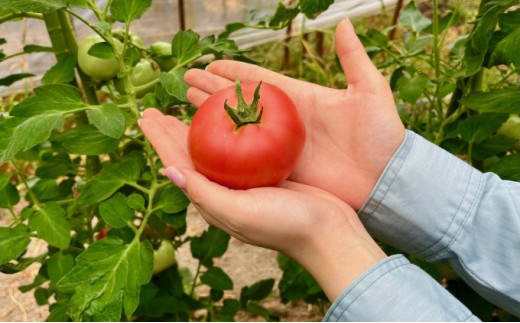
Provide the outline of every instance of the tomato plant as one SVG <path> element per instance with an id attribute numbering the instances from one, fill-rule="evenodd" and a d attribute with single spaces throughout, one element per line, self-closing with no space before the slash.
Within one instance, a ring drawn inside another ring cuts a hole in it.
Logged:
<path id="1" fill-rule="evenodd" d="M 154 91 L 154 87 L 152 86 L 147 87 L 146 85 L 158 79 L 161 73 L 159 66 L 155 62 L 148 59 L 142 59 L 131 69 L 130 76 L 130 81 L 133 87 L 137 89 L 135 94 L 137 98 L 141 98 L 146 94 Z M 124 79 L 116 79 L 114 83 L 116 88 L 120 93 L 125 94 L 126 92 L 124 83 Z"/>
<path id="2" fill-rule="evenodd" d="M 199 108 L 193 119 L 188 137 L 189 152 L 196 169 L 213 181 L 234 189 L 245 189 L 262 186 L 274 186 L 283 182 L 294 168 L 303 149 L 305 138 L 305 128 L 291 99 L 280 89 L 273 85 L 266 83 L 257 84 L 249 82 L 241 84 L 237 79 L 236 85 L 219 91 L 206 100 Z"/>

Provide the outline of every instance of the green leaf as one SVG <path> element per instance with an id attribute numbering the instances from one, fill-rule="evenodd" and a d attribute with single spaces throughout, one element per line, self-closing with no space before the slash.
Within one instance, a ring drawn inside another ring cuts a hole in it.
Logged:
<path id="1" fill-rule="evenodd" d="M 61 151 L 56 154 L 47 155 L 43 155 L 41 160 L 40 165 L 36 170 L 36 174 L 39 178 L 54 179 L 60 176 L 68 174 L 74 174 L 77 169 L 77 164 L 73 164 L 68 153 Z"/>
<path id="2" fill-rule="evenodd" d="M 491 63 L 495 65 L 502 64 L 520 66 L 520 51 L 518 49 L 520 42 L 520 28 L 518 28 L 512 32 L 504 38 L 497 44 L 492 53 L 490 59 Z"/>
<path id="3" fill-rule="evenodd" d="M 35 184 L 32 189 L 34 193 L 39 200 L 43 202 L 59 199 L 60 197 L 60 191 L 57 183 L 55 179 L 42 179 Z"/>
<path id="4" fill-rule="evenodd" d="M 113 57 L 114 57 L 114 50 L 112 46 L 107 42 L 99 42 L 91 46 L 87 53 L 91 56 L 103 59 L 109 59 Z"/>
<path id="5" fill-rule="evenodd" d="M 268 27 L 268 28 L 276 30 L 284 28 L 294 19 L 295 19 L 299 12 L 300 11 L 298 7 L 286 7 L 282 2 L 278 2 L 278 4 L 275 13 L 271 16 L 266 18 L 259 22 L 259 25 Z M 231 24 L 226 26 L 226 31 L 230 32 L 237 31 L 240 23 L 236 24 Z M 309 9 L 309 14 L 311 11 Z"/>
<path id="6" fill-rule="evenodd" d="M 43 13 L 57 10 L 58 9 L 67 7 L 68 0 L 15 0 L 17 1 L 9 0 L 0 0 L 0 8 L 5 9 L 9 9 L 15 11 L 30 12 L 34 12 Z"/>
<path id="7" fill-rule="evenodd" d="M 87 112 L 90 122 L 104 134 L 107 136 L 118 139 L 123 135 L 125 128 L 125 119 L 124 115 L 121 111 L 115 104 L 108 103 L 100 106 L 97 106 L 91 110 Z"/>
<path id="8" fill-rule="evenodd" d="M 110 11 L 114 19 L 118 21 L 128 23 L 134 20 L 139 19 L 142 15 L 152 4 L 152 0 L 113 0 L 110 7 Z"/>
<path id="9" fill-rule="evenodd" d="M 411 28 L 412 32 L 419 33 L 427 27 L 431 25 L 431 20 L 424 16 L 416 7 L 412 0 L 403 10 L 400 15 L 399 22 L 403 25 Z"/>
<path id="10" fill-rule="evenodd" d="M 124 159 L 117 163 L 111 163 L 107 165 L 95 176 L 88 182 L 82 190 L 77 201 L 81 205 L 90 205 L 101 201 L 109 197 L 126 183 L 134 183 L 139 177 L 141 168 L 144 162 L 142 155 L 135 153 L 129 153 Z"/>
<path id="11" fill-rule="evenodd" d="M 334 3 L 334 0 L 300 0 L 299 2 L 299 6 L 301 11 L 307 18 L 311 19 L 315 19 L 321 12 L 326 11 L 329 7 L 331 5 Z"/>
<path id="12" fill-rule="evenodd" d="M 144 211 L 145 209 L 145 201 L 143 196 L 139 194 L 135 193 L 129 196 L 126 201 L 127 205 L 133 209 L 139 211 Z"/>
<path id="13" fill-rule="evenodd" d="M 187 102 L 187 98 L 186 94 L 189 87 L 184 80 L 184 74 L 186 73 L 187 69 L 182 68 L 177 70 L 173 73 L 161 73 L 160 78 L 160 82 L 168 94 L 183 102 Z"/>
<path id="14" fill-rule="evenodd" d="M 461 103 L 473 110 L 480 112 L 488 112 L 511 113 L 520 113 L 520 86 L 512 86 L 502 89 L 494 90 L 487 92 L 475 92 L 461 99 Z"/>
<path id="15" fill-rule="evenodd" d="M 18 224 L 17 226 L 11 228 L 5 227 L 0 227 L 0 266 L 8 262 L 13 259 L 15 259 L 22 255 L 26 250 L 28 245 L 30 242 L 30 230 L 26 225 L 22 224 Z"/>
<path id="16" fill-rule="evenodd" d="M 14 129 L 8 145 L 0 157 L 0 160 L 9 160 L 17 153 L 21 151 L 25 151 L 48 140 L 53 129 L 57 129 L 63 127 L 63 115 L 58 112 L 46 112 L 48 113 L 43 113 L 25 120 Z"/>
<path id="17" fill-rule="evenodd" d="M 460 134 L 463 140 L 470 142 L 479 143 L 497 131 L 500 127 L 508 118 L 508 114 L 501 114 L 490 113 L 486 114 L 478 115 L 471 116 L 466 119 L 459 122 L 457 126 L 457 130 Z"/>
<path id="18" fill-rule="evenodd" d="M 202 55 L 202 51 L 203 47 L 199 42 L 200 36 L 192 30 L 188 30 L 186 31 L 179 31 L 174 37 L 172 41 L 172 55 L 178 59 L 177 65 L 184 65 L 198 58 Z"/>
<path id="19" fill-rule="evenodd" d="M 259 301 L 265 299 L 271 292 L 273 288 L 275 283 L 275 279 L 264 279 L 266 280 L 261 280 L 257 282 L 250 286 L 242 287 L 240 299 L 245 301 L 250 300 Z"/>
<path id="20" fill-rule="evenodd" d="M 48 289 L 44 288 L 37 288 L 34 292 L 34 297 L 38 305 L 43 306 L 48 304 L 48 300 L 51 295 L 50 291 Z"/>
<path id="21" fill-rule="evenodd" d="M 147 241 L 141 243 L 136 239 L 128 244 L 117 238 L 108 236 L 104 239 L 95 243 L 87 250 L 76 258 L 76 265 L 58 284 L 59 290 L 68 293 L 73 293 L 69 305 L 68 314 L 76 321 L 84 320 L 103 321 L 116 321 L 120 320 L 123 310 L 125 315 L 131 315 L 137 308 L 141 286 L 147 283 L 152 276 L 153 260 L 153 250 L 151 244 Z"/>
<path id="22" fill-rule="evenodd" d="M 228 234 L 221 230 L 211 226 L 208 230 L 203 233 L 200 237 L 196 237 L 192 239 L 190 246 L 191 252 L 194 258 L 201 260 L 204 263 L 213 258 L 222 256 L 227 249 L 230 237 Z"/>
<path id="23" fill-rule="evenodd" d="M 70 226 L 66 219 L 66 212 L 60 205 L 54 202 L 50 202 L 45 204 L 41 209 L 33 213 L 29 217 L 29 227 L 36 232 L 38 237 L 47 241 L 50 245 L 61 249 L 65 249 L 69 246 L 71 238 L 70 235 Z"/>
<path id="24" fill-rule="evenodd" d="M 106 223 L 112 227 L 117 228 L 122 228 L 131 225 L 131 221 L 135 213 L 133 209 L 128 206 L 126 197 L 120 193 L 116 193 L 113 197 L 99 204 L 99 211 L 101 216 Z"/>
<path id="25" fill-rule="evenodd" d="M 278 263 L 283 272 L 283 274 L 278 286 L 282 300 L 282 302 L 286 303 L 290 301 L 296 301 L 302 299 L 307 299 L 311 297 L 319 298 L 322 294 L 321 288 L 319 286 L 312 276 L 299 264 L 285 255 L 279 254 L 278 257 Z"/>
<path id="26" fill-rule="evenodd" d="M 0 79 L 0 86 L 9 86 L 18 81 L 26 78 L 34 76 L 34 74 L 30 73 L 20 73 L 18 74 L 11 74 L 5 77 Z"/>
<path id="27" fill-rule="evenodd" d="M 212 289 L 219 290 L 233 290 L 233 283 L 231 279 L 221 268 L 215 267 L 210 267 L 200 278 L 202 283 L 209 285 Z"/>
<path id="28" fill-rule="evenodd" d="M 49 279 L 54 285 L 73 268 L 75 263 L 74 257 L 70 254 L 66 254 L 62 251 L 61 251 L 54 254 L 47 260 L 46 265 L 47 272 Z"/>
<path id="29" fill-rule="evenodd" d="M 477 160 L 483 160 L 487 158 L 495 156 L 506 151 L 510 148 L 514 146 L 517 141 L 516 139 L 510 138 L 504 135 L 494 135 L 487 138 L 479 144 L 474 144 L 473 150 L 472 157 Z"/>
<path id="30" fill-rule="evenodd" d="M 60 59 L 57 64 L 50 68 L 45 74 L 42 79 L 42 84 L 65 84 L 69 83 L 75 79 L 75 69 L 77 61 L 76 55 L 68 54 Z"/>
<path id="31" fill-rule="evenodd" d="M 404 75 L 397 80 L 396 86 L 403 100 L 410 103 L 415 104 L 422 95 L 426 88 L 428 84 L 428 77 L 422 74 L 418 74 L 411 78 L 406 77 Z"/>
<path id="32" fill-rule="evenodd" d="M 177 213 L 187 208 L 190 202 L 184 193 L 178 188 L 172 185 L 167 187 L 166 189 L 161 192 L 158 198 L 154 204 L 155 208 L 161 209 L 167 213 Z"/>
<path id="33" fill-rule="evenodd" d="M 17 189 L 14 185 L 9 182 L 10 174 L 0 174 L 0 208 L 11 209 L 20 201 L 20 197 L 19 193 Z"/>
<path id="34" fill-rule="evenodd" d="M 239 311 L 240 307 L 240 302 L 234 299 L 224 299 L 222 308 L 221 313 L 224 315 L 228 317 L 233 318 L 235 314 Z"/>
<path id="35" fill-rule="evenodd" d="M 55 303 L 50 305 L 49 310 L 49 315 L 45 321 L 48 322 L 67 322 L 71 320 L 67 314 L 67 308 L 68 308 L 67 304 Z"/>
<path id="36" fill-rule="evenodd" d="M 51 138 L 51 141 L 56 142 L 60 142 L 67 151 L 74 154 L 86 155 L 90 155 L 92 156 L 109 153 L 117 149 L 119 144 L 119 140 L 105 135 L 100 131 L 90 125 L 81 125 L 66 132 L 56 135 Z"/>
<path id="37" fill-rule="evenodd" d="M 495 163 L 491 169 L 491 172 L 498 174 L 501 178 L 505 180 L 520 181 L 520 154 L 514 154 L 505 157 L 500 160 L 496 163 Z"/>
<path id="38" fill-rule="evenodd" d="M 507 34 L 508 34 L 519 28 L 520 28 L 520 9 L 516 9 L 516 10 L 501 14 L 498 17 L 498 23 L 501 31 Z"/>
<path id="39" fill-rule="evenodd" d="M 268 321 L 270 322 L 279 321 L 279 318 L 275 315 L 273 314 L 267 309 L 261 305 L 255 302 L 248 302 L 246 306 L 246 310 L 251 313 L 255 315 L 259 315 L 263 317 Z"/>
<path id="40" fill-rule="evenodd" d="M 55 84 L 41 86 L 35 89 L 35 95 L 24 100 L 17 105 L 10 111 L 10 115 L 20 117 L 27 118 L 44 113 L 55 112 L 66 113 L 76 109 L 81 109 L 87 106 L 81 101 L 81 95 L 77 88 L 71 85 Z"/>
<path id="41" fill-rule="evenodd" d="M 408 50 L 408 55 L 414 55 L 419 53 L 423 51 L 429 46 L 433 44 L 434 37 L 431 35 L 425 35 L 427 36 L 422 36 L 415 38 L 411 38 L 406 41 L 405 45 L 407 52 Z"/>

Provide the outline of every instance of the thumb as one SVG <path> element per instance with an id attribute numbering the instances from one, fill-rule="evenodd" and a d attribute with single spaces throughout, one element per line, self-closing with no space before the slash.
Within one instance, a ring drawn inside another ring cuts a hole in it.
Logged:
<path id="1" fill-rule="evenodd" d="M 339 58 L 341 65 L 348 80 L 349 85 L 354 85 L 357 87 L 365 85 L 370 86 L 375 81 L 377 81 L 383 78 L 368 56 L 361 42 L 357 36 L 353 26 L 348 18 L 346 16 L 338 25 L 335 32 L 336 52 Z"/>

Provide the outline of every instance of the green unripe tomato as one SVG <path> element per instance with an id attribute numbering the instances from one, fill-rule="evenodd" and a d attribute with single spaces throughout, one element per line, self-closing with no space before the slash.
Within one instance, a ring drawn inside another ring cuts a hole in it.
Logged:
<path id="1" fill-rule="evenodd" d="M 87 37 L 82 40 L 78 47 L 78 63 L 81 70 L 93 79 L 97 81 L 101 81 L 110 79 L 116 76 L 119 70 L 119 65 L 117 61 L 114 57 L 107 59 L 100 58 L 89 55 L 88 52 L 94 44 L 104 42 L 104 38 L 96 34 Z M 122 50 L 122 44 L 116 40 L 115 43 L 117 48 Z"/>
<path id="2" fill-rule="evenodd" d="M 176 58 L 172 57 L 172 51 L 171 44 L 166 42 L 156 42 L 150 46 L 150 51 L 152 55 L 152 59 L 154 59 L 159 65 L 162 71 L 169 71 L 176 66 L 177 61 Z"/>
<path id="3" fill-rule="evenodd" d="M 142 86 L 151 82 L 159 78 L 161 71 L 158 65 L 154 62 L 150 60 L 146 59 L 141 59 L 132 69 L 130 73 L 130 79 L 134 87 Z M 126 93 L 123 79 L 116 79 L 114 83 L 116 88 L 120 93 L 124 94 Z M 149 88 L 143 89 L 136 92 L 136 97 L 139 98 L 143 97 L 146 94 L 154 91 L 155 87 L 151 85 Z"/>
<path id="4" fill-rule="evenodd" d="M 497 132 L 498 133 L 517 140 L 513 148 L 520 151 L 520 116 L 516 114 L 512 114 L 509 118 L 501 127 Z"/>
<path id="5" fill-rule="evenodd" d="M 143 41 L 141 37 L 140 37 L 136 34 L 132 32 L 128 32 L 129 37 L 128 38 L 130 43 L 134 44 L 136 46 L 141 48 L 145 48 L 144 42 Z M 124 42 L 125 32 L 123 29 L 115 29 L 112 31 L 112 35 L 119 40 L 119 41 Z"/>
<path id="6" fill-rule="evenodd" d="M 170 241 L 163 240 L 157 250 L 154 250 L 153 274 L 157 274 L 172 266 L 176 264 L 175 251 L 173 246 Z"/>

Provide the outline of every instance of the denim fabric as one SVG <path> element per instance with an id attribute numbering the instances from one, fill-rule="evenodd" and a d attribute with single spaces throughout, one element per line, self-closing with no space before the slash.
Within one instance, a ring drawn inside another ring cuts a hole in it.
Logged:
<path id="1" fill-rule="evenodd" d="M 520 183 L 502 180 L 493 173 L 483 174 L 466 163 L 411 131 L 407 131 L 405 139 L 387 166 L 368 200 L 359 212 L 360 217 L 369 232 L 376 238 L 400 249 L 417 255 L 431 262 L 448 262 L 470 286 L 486 299 L 518 316 L 520 315 Z M 335 302 L 327 314 L 325 320 L 386 320 L 418 321 L 423 320 L 452 321 L 476 320 L 464 306 L 424 272 L 415 266 L 407 263 L 402 257 L 390 257 L 375 265 L 344 291 L 343 295 Z M 383 302 L 386 297 L 392 302 Z"/>

